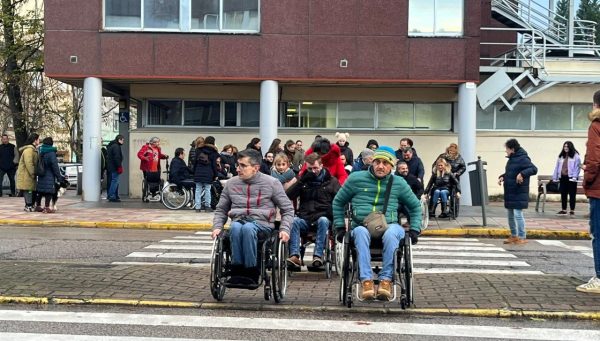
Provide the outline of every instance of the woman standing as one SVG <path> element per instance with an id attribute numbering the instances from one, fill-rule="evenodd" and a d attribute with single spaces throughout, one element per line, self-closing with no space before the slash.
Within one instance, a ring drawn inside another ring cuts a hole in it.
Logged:
<path id="1" fill-rule="evenodd" d="M 529 188 L 530 176 L 537 175 L 537 168 L 531 161 L 526 151 L 520 145 L 516 139 L 509 139 L 505 144 L 505 149 L 508 160 L 505 169 L 505 173 L 499 176 L 498 181 L 498 185 L 503 185 L 504 191 L 504 205 L 507 210 L 508 216 L 508 223 L 511 231 L 511 235 L 508 239 L 504 241 L 504 244 L 527 244 L 525 227 L 525 223 L 522 210 L 528 208 L 529 196 Z"/>
<path id="2" fill-rule="evenodd" d="M 281 139 L 277 138 L 275 138 L 272 142 L 268 150 L 268 152 L 272 152 L 275 156 L 276 155 L 280 153 L 283 152 L 283 149 L 281 145 L 282 142 Z"/>
<path id="3" fill-rule="evenodd" d="M 38 175 L 37 184 L 37 189 L 38 195 L 43 196 L 44 200 L 44 204 L 43 213 L 55 213 L 54 209 L 50 207 L 50 203 L 56 190 L 55 185 L 58 182 L 63 182 L 64 180 L 59 168 L 56 154 L 57 148 L 53 146 L 53 141 L 52 137 L 45 137 L 39 151 L 40 162 L 43 162 L 45 171 L 43 175 Z"/>
<path id="4" fill-rule="evenodd" d="M 37 147 L 39 144 L 39 135 L 36 133 L 31 133 L 26 141 L 24 146 L 19 149 L 20 157 L 18 168 L 16 186 L 17 189 L 23 192 L 25 203 L 24 211 L 33 213 L 34 209 L 33 205 L 35 200 L 36 182 L 35 167 L 38 161 L 38 154 Z"/>
<path id="5" fill-rule="evenodd" d="M 446 149 L 445 153 L 440 154 L 436 159 L 436 160 L 443 158 L 449 163 L 451 167 L 451 171 L 460 182 L 460 177 L 466 170 L 466 165 L 464 160 L 459 152 L 458 145 L 455 143 L 451 143 Z M 431 165 L 435 172 L 436 161 Z"/>
<path id="6" fill-rule="evenodd" d="M 574 213 L 576 202 L 577 182 L 579 178 L 581 160 L 578 152 L 571 141 L 566 141 L 563 145 L 561 152 L 559 154 L 553 174 L 553 181 L 560 181 L 561 205 L 562 209 L 556 214 L 561 215 L 566 215 L 567 203 L 567 196 L 569 196 L 570 215 L 574 215 Z"/>

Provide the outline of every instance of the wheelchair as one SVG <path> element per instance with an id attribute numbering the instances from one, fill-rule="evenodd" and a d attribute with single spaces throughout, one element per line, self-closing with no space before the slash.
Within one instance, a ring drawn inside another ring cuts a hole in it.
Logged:
<path id="1" fill-rule="evenodd" d="M 257 283 L 249 283 L 234 281 L 230 280 L 235 277 L 242 277 L 231 263 L 231 248 L 229 236 L 227 230 L 223 230 L 220 234 L 214 241 L 211 256 L 210 271 L 210 287 L 212 296 L 218 301 L 222 301 L 227 287 L 228 288 L 255 290 L 264 285 L 264 298 L 268 301 L 272 296 L 276 303 L 280 303 L 284 298 L 286 294 L 288 278 L 288 272 L 286 262 L 289 253 L 288 245 L 279 239 L 279 230 L 274 230 L 270 233 L 263 233 L 259 232 L 258 237 L 257 260 L 257 264 L 259 268 L 259 277 Z"/>
<path id="2" fill-rule="evenodd" d="M 177 184 L 166 181 L 162 188 L 161 193 L 161 201 L 166 208 L 173 210 L 177 210 L 186 207 L 190 209 L 194 209 L 195 195 L 195 185 L 193 182 L 182 186 Z M 223 188 L 223 186 L 219 180 L 213 182 L 211 189 L 211 207 L 214 211 L 220 198 Z M 202 197 L 204 196 L 204 192 L 202 192 Z M 201 198 L 201 202 L 203 202 L 203 198 Z"/>
<path id="3" fill-rule="evenodd" d="M 423 195 L 420 199 L 421 213 L 421 231 L 423 231 L 428 228 L 429 220 L 429 199 L 424 197 Z M 400 210 L 399 209 L 398 214 L 399 219 L 401 216 L 406 217 L 406 214 Z"/>
<path id="4" fill-rule="evenodd" d="M 449 188 L 448 203 L 448 216 L 449 220 L 455 219 L 459 216 L 460 204 L 460 198 L 457 191 L 455 186 Z M 432 188 L 430 192 L 427 195 L 427 199 L 428 205 L 426 213 L 427 217 L 429 213 L 434 204 L 433 201 L 433 192 L 436 188 Z M 438 202 L 441 206 L 441 199 L 439 199 Z"/>
<path id="5" fill-rule="evenodd" d="M 335 237 L 332 233 L 332 225 L 331 223 L 327 232 L 322 260 L 323 262 L 323 269 L 325 273 L 325 278 L 330 279 L 334 271 L 337 272 L 337 264 L 335 251 L 336 249 L 336 244 Z M 316 223 L 309 225 L 309 232 L 301 236 L 300 256 L 300 260 L 303 266 L 304 264 L 304 257 L 306 249 L 310 244 L 316 244 Z M 308 271 L 322 271 L 311 267 L 307 266 Z"/>
<path id="6" fill-rule="evenodd" d="M 414 303 L 413 268 L 413 260 L 410 236 L 406 233 L 404 239 L 400 241 L 400 244 L 394 252 L 394 259 L 393 263 L 394 269 L 392 281 L 393 295 L 389 302 L 398 300 L 402 309 L 410 308 Z M 343 256 L 341 262 L 341 268 L 339 298 L 343 305 L 351 308 L 355 298 L 359 301 L 363 301 L 359 294 L 361 283 L 358 277 L 359 272 L 358 265 L 357 251 L 354 246 L 351 231 L 347 231 L 344 237 L 341 249 Z M 377 239 L 371 239 L 370 251 L 371 255 L 371 262 L 382 262 L 383 243 L 381 238 Z M 377 274 L 382 270 L 377 264 L 373 269 L 373 273 Z M 379 285 L 379 280 L 375 279 L 375 284 Z"/>

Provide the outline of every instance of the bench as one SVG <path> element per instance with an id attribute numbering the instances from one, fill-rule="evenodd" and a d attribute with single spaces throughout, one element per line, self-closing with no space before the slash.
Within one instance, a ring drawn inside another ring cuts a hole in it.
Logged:
<path id="1" fill-rule="evenodd" d="M 552 180 L 552 175 L 538 175 L 538 191 L 535 210 L 537 212 L 539 212 L 540 201 L 542 201 L 542 212 L 546 211 L 545 210 L 546 196 L 548 194 L 560 194 L 560 191 L 552 191 L 547 188 L 547 184 Z M 577 182 L 577 190 L 576 195 L 584 195 L 583 183 L 582 179 Z"/>

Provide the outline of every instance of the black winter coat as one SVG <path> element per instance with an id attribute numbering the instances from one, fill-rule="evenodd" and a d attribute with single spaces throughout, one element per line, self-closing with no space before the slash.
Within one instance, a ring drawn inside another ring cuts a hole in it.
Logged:
<path id="1" fill-rule="evenodd" d="M 333 222 L 332 203 L 334 198 L 341 187 L 338 180 L 330 175 L 327 169 L 323 168 L 321 175 L 316 177 L 310 172 L 306 171 L 300 179 L 285 192 L 292 201 L 299 197 L 300 201 L 296 216 L 305 220 L 310 224 L 316 223 L 319 218 L 324 216 Z"/>
<path id="2" fill-rule="evenodd" d="M 209 184 L 213 182 L 217 176 L 217 171 L 216 160 L 219 154 L 215 146 L 211 145 L 205 145 L 201 147 L 196 149 L 195 153 L 196 161 L 194 169 L 194 181 L 205 184 Z M 201 153 L 206 153 L 208 156 L 209 164 L 203 164 L 197 160 L 200 157 Z"/>
<path id="3" fill-rule="evenodd" d="M 44 162 L 45 171 L 43 176 L 38 176 L 37 181 L 37 186 L 36 188 L 37 192 L 47 194 L 53 194 L 57 191 L 55 185 L 57 182 L 61 182 L 65 179 L 61 174 L 58 164 L 58 160 L 56 154 L 56 149 L 45 145 L 44 144 L 41 148 L 40 155 L 41 161 Z"/>
<path id="4" fill-rule="evenodd" d="M 460 185 L 458 180 L 453 173 L 445 173 L 441 176 L 438 177 L 435 172 L 434 172 L 429 180 L 428 184 L 425 191 L 429 194 L 432 188 L 435 189 L 441 188 L 445 188 L 449 190 L 455 187 L 458 192 L 461 192 Z"/>
<path id="5" fill-rule="evenodd" d="M 353 156 L 353 152 L 351 148 L 349 147 L 349 143 L 347 142 L 343 145 L 345 146 L 340 146 L 340 150 L 341 154 L 345 155 L 346 159 L 346 164 L 344 164 L 344 166 L 349 165 L 353 165 L 354 160 Z"/>
<path id="6" fill-rule="evenodd" d="M 445 153 L 442 153 L 437 157 L 432 165 L 432 167 L 435 172 L 435 165 L 438 159 L 442 158 L 444 159 L 450 164 L 451 168 L 451 172 L 456 175 L 457 179 L 458 178 L 466 171 L 466 164 L 464 160 L 460 154 L 454 159 L 451 159 L 449 155 Z"/>
<path id="7" fill-rule="evenodd" d="M 505 169 L 505 173 L 500 176 L 504 178 L 503 186 L 504 188 L 504 206 L 508 209 L 525 209 L 528 207 L 529 197 L 529 191 L 530 177 L 537 174 L 537 168 L 530 159 L 527 153 L 523 148 L 520 148 L 509 156 Z M 516 178 L 519 173 L 521 173 L 524 179 L 522 184 L 517 184 Z"/>
<path id="8" fill-rule="evenodd" d="M 220 156 L 221 160 L 221 164 L 222 166 L 229 165 L 229 172 L 233 175 L 231 176 L 236 176 L 238 175 L 236 167 L 237 163 L 236 157 L 234 155 L 226 154 L 222 152 L 221 152 Z"/>
<path id="9" fill-rule="evenodd" d="M 181 181 L 191 179 L 191 170 L 187 166 L 185 161 L 178 157 L 175 157 L 172 161 L 170 166 L 169 173 L 169 181 L 178 185 L 179 185 Z"/>
<path id="10" fill-rule="evenodd" d="M 111 141 L 107 147 L 107 157 L 106 168 L 107 172 L 116 172 L 118 167 L 122 166 L 123 158 L 121 146 L 117 141 Z"/>
<path id="11" fill-rule="evenodd" d="M 395 175 L 402 177 L 407 183 L 410 187 L 412 191 L 418 199 L 420 199 L 424 192 L 424 187 L 422 183 L 415 176 L 411 174 L 407 174 L 407 176 L 405 177 L 399 173 L 395 171 Z"/>
<path id="12" fill-rule="evenodd" d="M 410 161 L 403 160 L 407 163 L 409 171 L 409 174 L 411 174 L 418 178 L 422 181 L 424 176 L 424 167 L 422 162 L 421 159 L 413 154 L 413 155 Z"/>
<path id="13" fill-rule="evenodd" d="M 0 170 L 6 171 L 16 169 L 18 164 L 15 164 L 15 157 L 18 152 L 14 144 L 9 143 L 7 144 L 0 144 Z M 0 183 L 3 181 L 0 179 Z M 17 160 L 18 163 L 18 157 Z"/>

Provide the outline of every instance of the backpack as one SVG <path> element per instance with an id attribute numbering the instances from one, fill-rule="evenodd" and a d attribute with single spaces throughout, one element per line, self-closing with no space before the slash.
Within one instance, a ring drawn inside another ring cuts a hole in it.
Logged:
<path id="1" fill-rule="evenodd" d="M 38 158 L 35 168 L 35 175 L 38 176 L 44 176 L 45 174 L 45 163 L 43 157 L 40 155 Z"/>
<path id="2" fill-rule="evenodd" d="M 201 150 L 196 152 L 198 153 L 197 157 L 197 163 L 204 165 L 209 165 L 210 163 L 209 155 L 205 152 L 205 151 Z"/>

